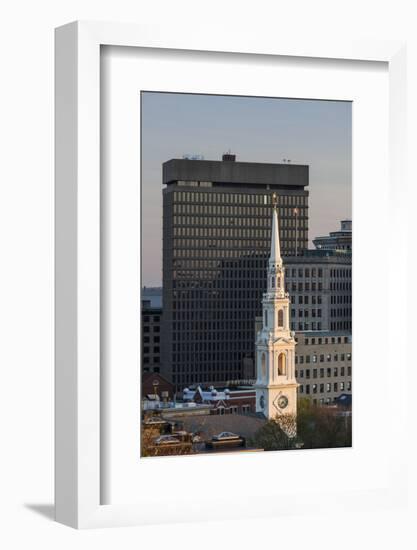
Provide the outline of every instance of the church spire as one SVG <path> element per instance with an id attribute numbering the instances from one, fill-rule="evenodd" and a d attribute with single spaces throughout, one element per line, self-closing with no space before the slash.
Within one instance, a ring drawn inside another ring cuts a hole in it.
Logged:
<path id="1" fill-rule="evenodd" d="M 272 226 L 271 243 L 271 248 L 269 262 L 270 265 L 280 264 L 282 263 L 280 250 L 279 229 L 278 224 L 277 203 L 277 199 L 275 193 L 274 193 L 272 198 L 273 202 Z"/>

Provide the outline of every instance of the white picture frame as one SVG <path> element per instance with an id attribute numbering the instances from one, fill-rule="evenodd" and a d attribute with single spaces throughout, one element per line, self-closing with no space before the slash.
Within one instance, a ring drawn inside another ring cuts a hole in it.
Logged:
<path id="1" fill-rule="evenodd" d="M 133 504 L 101 505 L 101 444 L 100 323 L 100 269 L 100 49 L 102 45 L 221 52 L 343 60 L 381 61 L 388 63 L 390 90 L 389 99 L 390 177 L 391 187 L 400 186 L 404 178 L 405 124 L 405 47 L 404 43 L 382 41 L 329 43 L 298 40 L 292 44 L 282 43 L 275 37 L 258 35 L 250 41 L 245 33 L 238 30 L 214 36 L 211 30 L 197 29 L 186 36 L 177 35 L 174 29 L 107 23 L 76 22 L 56 29 L 56 432 L 56 520 L 76 528 L 128 525 L 155 522 L 161 518 L 160 510 L 146 510 Z M 397 469 L 391 472 L 384 492 L 361 493 L 351 502 L 355 507 L 360 499 L 387 500 L 399 495 L 404 498 L 406 480 L 400 467 L 403 449 L 401 444 L 404 434 L 398 432 Z M 400 356 L 399 392 L 405 395 L 405 354 Z M 173 509 L 164 514 L 166 521 L 179 519 L 182 513 Z M 400 225 L 405 222 L 401 218 L 399 206 L 393 201 L 393 214 Z M 207 512 L 201 509 L 193 519 L 207 518 Z M 400 422 L 405 413 L 402 407 L 395 412 Z M 313 495 L 304 503 L 317 502 L 317 496 Z"/>

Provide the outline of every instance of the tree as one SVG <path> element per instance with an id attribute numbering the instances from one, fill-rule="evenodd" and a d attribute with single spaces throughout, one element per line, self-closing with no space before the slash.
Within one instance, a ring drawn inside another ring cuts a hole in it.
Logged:
<path id="1" fill-rule="evenodd" d="M 251 446 L 264 449 L 265 451 L 295 449 L 298 443 L 298 438 L 289 438 L 281 427 L 287 424 L 292 426 L 294 422 L 294 415 L 280 415 L 279 423 L 277 419 L 271 419 L 258 430 L 254 436 L 249 442 Z"/>
<path id="2" fill-rule="evenodd" d="M 281 426 L 288 432 L 287 426 L 291 426 L 295 418 L 291 415 L 282 415 L 278 418 L 270 420 L 258 430 L 250 442 L 255 447 L 262 448 L 266 451 L 273 450 L 282 450 L 300 448 L 323 448 L 350 447 L 352 443 L 351 430 L 352 425 L 351 416 L 334 408 L 314 405 L 308 398 L 302 398 L 298 401 L 297 420 L 297 437 L 289 438 Z"/>
<path id="3" fill-rule="evenodd" d="M 307 398 L 301 398 L 298 402 L 297 427 L 298 437 L 303 441 L 303 448 L 323 448 L 348 447 L 352 445 L 352 421 L 351 417 L 337 409 L 324 406 L 319 406 L 315 405 Z"/>

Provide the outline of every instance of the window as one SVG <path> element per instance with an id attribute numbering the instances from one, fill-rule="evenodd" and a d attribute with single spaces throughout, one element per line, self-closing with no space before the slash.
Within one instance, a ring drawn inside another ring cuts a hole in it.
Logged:
<path id="1" fill-rule="evenodd" d="M 343 391 L 344 391 L 345 387 L 345 386 L 344 382 L 340 382 L 340 390 Z"/>
<path id="2" fill-rule="evenodd" d="M 313 363 L 317 363 L 317 355 L 313 355 Z"/>
<path id="3" fill-rule="evenodd" d="M 329 392 L 331 391 L 331 385 L 332 384 L 328 383 L 326 385 L 326 391 Z"/>
<path id="4" fill-rule="evenodd" d="M 324 368 L 320 368 L 320 378 L 323 378 L 324 376 Z"/>
<path id="5" fill-rule="evenodd" d="M 310 378 L 310 369 L 306 369 L 305 374 L 306 372 L 306 378 Z"/>
<path id="6" fill-rule="evenodd" d="M 315 393 L 317 393 L 317 384 L 313 384 L 312 388 L 312 392 Z"/>
<path id="7" fill-rule="evenodd" d="M 321 354 L 320 357 L 320 362 L 324 362 L 324 354 Z"/>
<path id="8" fill-rule="evenodd" d="M 279 327 L 283 327 L 284 325 L 284 318 L 283 311 L 281 308 L 278 312 L 278 325 Z"/>
<path id="9" fill-rule="evenodd" d="M 286 374 L 286 355 L 283 353 L 281 353 L 278 358 L 278 375 L 282 375 L 281 376 Z"/>

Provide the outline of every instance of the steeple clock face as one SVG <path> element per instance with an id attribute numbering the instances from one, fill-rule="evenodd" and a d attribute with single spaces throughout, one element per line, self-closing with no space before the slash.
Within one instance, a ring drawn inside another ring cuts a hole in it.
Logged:
<path id="1" fill-rule="evenodd" d="M 277 405 L 278 403 L 279 408 L 284 409 L 288 406 L 288 399 L 285 395 L 281 395 L 278 399 Z"/>

